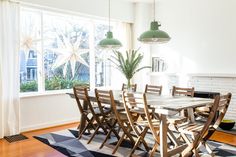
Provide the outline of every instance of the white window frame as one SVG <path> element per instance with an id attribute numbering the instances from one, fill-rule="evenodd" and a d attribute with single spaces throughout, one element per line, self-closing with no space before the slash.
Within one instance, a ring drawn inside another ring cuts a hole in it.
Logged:
<path id="1" fill-rule="evenodd" d="M 94 45 L 95 39 L 94 41 L 95 22 L 103 23 L 108 25 L 107 20 L 102 18 L 101 19 L 89 16 L 88 17 L 84 17 L 75 13 L 73 13 L 65 11 L 51 10 L 44 9 L 30 6 L 26 5 L 27 6 L 22 6 L 21 10 L 31 11 L 35 12 L 39 12 L 39 13 L 41 17 L 41 40 L 40 45 L 41 49 L 38 51 L 41 52 L 37 54 L 37 73 L 38 91 L 26 92 L 20 92 L 20 97 L 24 97 L 41 96 L 45 95 L 64 94 L 73 90 L 71 89 L 51 90 L 49 91 L 45 90 L 45 83 L 44 58 L 44 49 L 43 45 L 44 40 L 43 33 L 43 24 L 44 26 L 43 19 L 46 11 L 47 12 L 57 15 L 62 14 L 66 16 L 71 16 L 79 19 L 88 21 L 90 23 L 88 28 L 89 34 L 89 53 L 90 65 L 89 69 L 90 73 L 90 86 L 91 88 L 95 88 L 95 49 Z M 117 22 L 121 22 L 119 21 L 113 21 L 112 20 L 111 25 L 115 26 Z"/>

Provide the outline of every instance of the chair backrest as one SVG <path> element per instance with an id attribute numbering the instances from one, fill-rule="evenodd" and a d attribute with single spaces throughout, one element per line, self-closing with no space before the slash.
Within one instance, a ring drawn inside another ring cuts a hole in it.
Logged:
<path id="1" fill-rule="evenodd" d="M 112 111 L 114 114 L 119 124 L 122 128 L 123 130 L 124 128 L 124 126 L 122 121 L 121 114 L 122 114 L 124 113 L 120 113 L 120 109 L 117 108 L 117 104 L 115 102 L 112 90 L 103 91 L 99 90 L 96 90 L 97 99 L 98 99 L 100 103 L 109 103 L 111 105 Z"/>
<path id="2" fill-rule="evenodd" d="M 137 86 L 137 84 L 131 84 L 131 88 L 133 92 L 136 92 Z M 128 89 L 128 88 L 127 84 L 124 84 L 123 82 L 122 87 L 122 91 L 124 91 Z"/>
<path id="3" fill-rule="evenodd" d="M 114 101 L 114 97 L 112 100 L 111 98 L 111 93 L 108 91 L 95 89 L 95 93 L 97 102 L 100 112 L 104 115 L 105 115 L 105 111 L 104 110 L 106 105 L 110 107 L 108 108 L 111 108 L 112 103 L 115 103 L 111 101 Z"/>
<path id="4" fill-rule="evenodd" d="M 90 108 L 91 106 L 90 100 L 88 96 L 88 92 L 87 87 L 80 86 L 76 86 L 74 87 L 73 88 L 74 94 L 79 110 L 82 115 L 84 113 L 84 109 L 81 103 L 81 101 L 84 101 Z"/>
<path id="5" fill-rule="evenodd" d="M 208 131 L 208 132 L 204 137 L 204 141 L 207 141 L 214 133 L 219 126 L 225 115 L 227 111 L 231 100 L 232 95 L 233 94 L 229 93 L 228 94 L 220 96 L 219 106 L 217 110 L 218 114 L 217 112 L 218 116 L 217 119 L 215 121 Z"/>
<path id="6" fill-rule="evenodd" d="M 229 93 L 228 94 L 220 96 L 220 99 L 219 106 L 217 110 L 218 112 L 218 116 L 213 126 L 216 130 L 223 119 L 227 111 L 231 100 L 232 95 L 233 94 Z"/>
<path id="7" fill-rule="evenodd" d="M 160 143 L 159 137 L 157 131 L 154 126 L 152 122 L 152 114 L 151 112 L 150 114 L 151 110 L 150 111 L 147 103 L 146 93 L 144 93 L 143 96 L 143 101 L 145 114 L 149 125 L 151 131 L 153 135 L 153 136 L 158 143 Z"/>
<path id="8" fill-rule="evenodd" d="M 161 95 L 162 91 L 162 86 L 150 85 L 146 84 L 145 89 L 145 93 L 150 93 L 154 94 Z"/>
<path id="9" fill-rule="evenodd" d="M 195 137 L 194 141 L 193 142 L 193 143 L 190 148 L 187 149 L 191 149 L 191 150 L 197 147 L 198 147 L 198 146 L 202 140 L 209 130 L 210 129 L 210 125 L 214 122 L 214 118 L 219 107 L 220 101 L 220 97 L 221 96 L 217 95 L 214 100 L 214 102 L 212 106 L 208 117 L 206 122 L 202 125 L 204 125 L 199 135 Z"/>
<path id="10" fill-rule="evenodd" d="M 180 95 L 189 96 L 193 97 L 194 95 L 194 87 L 190 88 L 184 88 L 173 86 L 172 92 L 172 96 Z"/>
<path id="11" fill-rule="evenodd" d="M 140 109 L 138 108 L 142 108 L 144 107 L 143 105 L 142 94 L 134 93 L 130 93 L 123 91 L 122 96 L 123 102 L 128 119 L 131 126 L 136 135 L 139 136 L 140 131 L 139 126 L 138 128 L 135 122 L 137 121 L 137 117 L 134 116 L 135 110 L 133 110 L 135 108 Z M 132 114 L 131 111 L 131 109 L 132 110 Z"/>

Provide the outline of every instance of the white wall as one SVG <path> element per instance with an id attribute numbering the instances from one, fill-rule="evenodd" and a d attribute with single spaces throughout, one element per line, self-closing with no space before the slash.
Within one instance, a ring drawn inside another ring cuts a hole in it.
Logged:
<path id="1" fill-rule="evenodd" d="M 236 1 L 234 0 L 182 0 L 159 0 L 156 5 L 157 15 L 157 19 L 161 22 L 162 26 L 161 29 L 169 33 L 172 39 L 169 43 L 162 45 L 156 45 L 152 47 L 152 54 L 167 58 L 169 65 L 169 72 L 202 73 L 236 73 L 236 65 L 235 61 L 236 55 L 236 45 L 235 47 L 236 39 L 236 17 L 235 19 L 236 11 Z"/>
<path id="2" fill-rule="evenodd" d="M 76 12 L 89 15 L 104 17 L 108 18 L 108 0 L 55 0 L 20 0 L 18 1 L 29 3 L 31 3 L 35 5 L 45 6 L 60 9 Z M 111 0 L 111 18 L 123 21 L 123 22 L 127 22 L 132 23 L 133 21 L 133 5 L 131 2 L 125 1 L 115 0 Z"/>
<path id="3" fill-rule="evenodd" d="M 146 44 L 143 44 L 136 39 L 144 32 L 150 29 L 151 15 L 151 5 L 147 3 L 136 3 L 134 6 L 134 15 L 133 34 L 134 34 L 133 41 L 134 49 L 136 49 L 140 48 L 139 52 L 143 54 L 144 57 L 143 60 L 142 64 L 139 66 L 147 66 L 151 65 L 150 62 L 150 46 Z M 146 75 L 147 71 L 150 71 L 150 69 L 146 69 L 139 72 L 134 76 L 133 83 L 137 83 L 137 90 L 143 91 L 144 89 L 144 85 L 147 83 L 149 83 L 149 77 L 150 76 Z"/>
<path id="4" fill-rule="evenodd" d="M 76 100 L 69 97 L 69 95 L 65 94 L 56 94 L 58 95 L 38 96 L 37 96 L 21 98 L 20 104 L 20 108 L 21 120 L 20 119 L 21 127 L 21 131 L 27 131 L 42 128 L 58 125 L 65 124 L 65 123 L 78 122 L 80 117 L 79 111 L 77 107 Z"/>
<path id="5" fill-rule="evenodd" d="M 3 126 L 2 128 L 3 124 L 3 116 L 0 116 L 0 139 L 3 138 Z M 3 115 L 3 108 L 2 110 L 3 105 L 0 105 L 0 115 Z M 1 96 L 0 95 L 0 97 L 1 97 Z"/>

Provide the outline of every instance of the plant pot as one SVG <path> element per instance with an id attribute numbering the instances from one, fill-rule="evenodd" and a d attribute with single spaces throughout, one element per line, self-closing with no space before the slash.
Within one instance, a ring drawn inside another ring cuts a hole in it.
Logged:
<path id="1" fill-rule="evenodd" d="M 234 127 L 235 123 L 235 121 L 233 120 L 225 120 L 227 119 L 223 120 L 222 121 L 219 126 L 221 129 L 226 130 L 230 130 Z"/>

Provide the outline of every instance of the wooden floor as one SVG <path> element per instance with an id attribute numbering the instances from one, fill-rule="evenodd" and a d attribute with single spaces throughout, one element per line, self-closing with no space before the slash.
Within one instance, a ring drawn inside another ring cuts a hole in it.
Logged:
<path id="1" fill-rule="evenodd" d="M 1 138 L 0 143 L 0 157 L 65 157 L 65 155 L 64 155 L 50 147 L 33 138 L 33 136 L 38 135 L 44 134 L 46 133 L 53 132 L 66 129 L 68 128 L 72 128 L 77 126 L 77 123 L 72 123 L 74 124 L 71 124 L 40 130 L 23 133 L 25 136 L 29 137 L 29 139 L 18 142 L 13 143 L 9 143 Z M 236 135 L 228 134 L 221 132 L 217 132 L 213 135 L 212 140 L 213 140 L 230 144 L 236 146 Z"/>
<path id="2" fill-rule="evenodd" d="M 23 133 L 23 134 L 29 138 L 29 139 L 17 142 L 11 143 L 9 143 L 5 140 L 1 139 L 0 142 L 0 157 L 65 157 L 65 155 L 64 155 L 50 147 L 37 140 L 33 138 L 33 136 L 57 131 L 75 127 L 79 124 L 77 123 L 72 123 L 74 124 L 70 124 L 56 127 L 46 129 Z"/>

